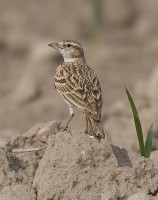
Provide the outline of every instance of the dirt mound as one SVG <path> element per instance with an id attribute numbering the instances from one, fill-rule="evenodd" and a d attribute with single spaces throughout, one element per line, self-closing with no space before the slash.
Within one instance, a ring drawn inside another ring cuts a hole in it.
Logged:
<path id="1" fill-rule="evenodd" d="M 61 200 L 59 199 L 72 200 L 80 199 L 87 200 L 114 200 L 118 199 L 123 200 L 127 199 L 131 200 L 138 199 L 156 199 L 158 191 L 158 169 L 151 160 L 131 154 L 125 150 L 113 145 L 109 145 L 104 139 L 100 143 L 84 134 L 79 132 L 70 131 L 64 132 L 60 132 L 60 123 L 56 122 L 51 122 L 34 128 L 30 131 L 22 136 L 14 138 L 10 140 L 0 142 L 0 200 L 9 200 L 13 199 L 20 200 Z M 24 153 L 23 149 L 33 149 Z"/>

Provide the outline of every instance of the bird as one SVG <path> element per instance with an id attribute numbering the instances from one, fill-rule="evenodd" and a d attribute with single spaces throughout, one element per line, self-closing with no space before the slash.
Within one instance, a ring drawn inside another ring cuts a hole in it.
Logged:
<path id="1" fill-rule="evenodd" d="M 93 69 L 88 66 L 85 59 L 84 52 L 82 45 L 78 42 L 73 40 L 65 40 L 60 42 L 47 44 L 51 47 L 59 51 L 63 58 L 63 62 L 57 67 L 55 74 L 54 80 L 54 84 L 56 89 L 62 97 L 69 107 L 70 117 L 66 123 L 63 130 L 67 130 L 70 122 L 74 116 L 74 108 L 76 108 L 82 112 L 85 116 L 86 122 L 86 128 L 85 133 L 93 137 L 99 141 L 105 138 L 105 135 L 101 121 L 102 101 L 102 96 L 101 87 L 98 79 L 96 74 Z"/>

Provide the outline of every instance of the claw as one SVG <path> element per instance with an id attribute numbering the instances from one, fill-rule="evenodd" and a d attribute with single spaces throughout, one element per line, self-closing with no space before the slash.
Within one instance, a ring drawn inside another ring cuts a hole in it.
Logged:
<path id="1" fill-rule="evenodd" d="M 61 131 L 63 132 L 68 130 L 68 126 L 66 125 Z"/>

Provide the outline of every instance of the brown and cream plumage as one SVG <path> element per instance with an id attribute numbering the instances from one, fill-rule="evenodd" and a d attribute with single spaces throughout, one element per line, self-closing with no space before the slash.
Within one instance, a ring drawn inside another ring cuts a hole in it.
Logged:
<path id="1" fill-rule="evenodd" d="M 84 52 L 82 47 L 80 43 L 73 41 L 61 41 L 63 42 L 48 44 L 52 47 L 58 50 L 63 55 L 64 61 L 57 69 L 55 75 L 54 83 L 57 90 L 61 95 L 69 107 L 70 113 L 70 118 L 66 124 L 65 129 L 67 128 L 70 122 L 74 115 L 73 107 L 75 107 L 85 114 L 86 120 L 86 133 L 89 135 L 93 135 L 96 139 L 100 140 L 101 138 L 105 138 L 105 136 L 101 122 L 102 99 L 101 90 L 100 84 L 96 74 L 94 72 L 87 64 L 84 57 Z"/>

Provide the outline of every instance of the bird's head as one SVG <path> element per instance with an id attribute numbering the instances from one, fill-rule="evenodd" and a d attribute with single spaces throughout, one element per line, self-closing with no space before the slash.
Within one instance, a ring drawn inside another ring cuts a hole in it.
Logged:
<path id="1" fill-rule="evenodd" d="M 52 43 L 47 46 L 49 46 L 53 48 L 58 50 L 60 52 L 64 59 L 64 62 L 69 62 L 74 61 L 79 58 L 84 59 L 84 52 L 81 44 L 75 41 L 69 40 L 65 40 L 67 41 L 63 41 L 56 43 Z"/>

